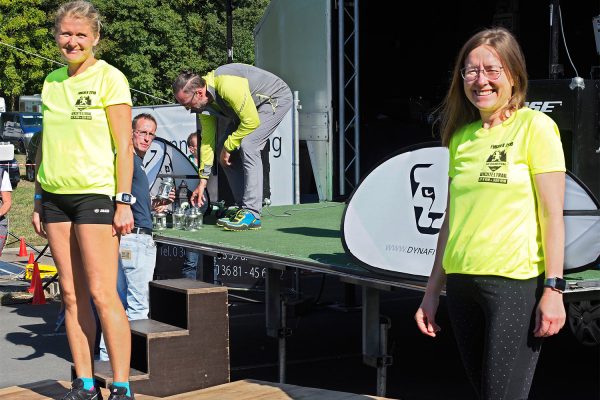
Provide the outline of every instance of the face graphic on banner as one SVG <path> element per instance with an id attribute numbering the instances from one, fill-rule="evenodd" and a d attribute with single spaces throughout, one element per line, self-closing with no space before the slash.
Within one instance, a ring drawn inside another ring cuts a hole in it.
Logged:
<path id="1" fill-rule="evenodd" d="M 445 210 L 445 199 L 439 198 L 436 199 L 436 192 L 434 184 L 439 179 L 436 175 L 440 172 L 433 168 L 429 168 L 434 164 L 416 164 L 411 168 L 410 177 L 415 217 L 418 231 L 423 234 L 434 235 L 438 233 L 441 227 Z"/>

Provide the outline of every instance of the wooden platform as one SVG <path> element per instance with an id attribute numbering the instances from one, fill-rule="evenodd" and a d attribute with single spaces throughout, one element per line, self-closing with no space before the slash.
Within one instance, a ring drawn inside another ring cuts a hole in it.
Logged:
<path id="1" fill-rule="evenodd" d="M 242 380 L 195 391 L 166 397 L 163 399 L 176 400 L 365 400 L 369 399 L 380 400 L 386 400 L 386 398 L 297 386 L 293 385 L 254 380 Z M 60 398 L 69 386 L 69 382 L 60 382 L 47 380 L 28 385 L 16 386 L 0 389 L 0 400 L 43 400 Z M 158 397 L 136 394 L 136 400 L 147 400 L 158 399 Z M 109 395 L 108 389 L 101 389 L 105 400 Z"/>
<path id="2" fill-rule="evenodd" d="M 8 388 L 0 389 L 0 400 L 36 400 L 59 399 L 64 395 L 70 386 L 70 382 L 55 381 L 51 380 L 47 380 L 26 385 L 9 387 Z M 158 399 L 154 397 L 143 395 L 135 395 L 136 400 L 145 400 Z M 108 389 L 102 389 L 103 398 L 107 399 L 110 394 Z"/>

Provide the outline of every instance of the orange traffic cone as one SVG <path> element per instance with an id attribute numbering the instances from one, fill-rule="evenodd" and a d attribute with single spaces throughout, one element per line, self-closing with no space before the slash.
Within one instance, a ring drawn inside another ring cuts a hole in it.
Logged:
<path id="1" fill-rule="evenodd" d="M 27 252 L 26 248 L 25 239 L 26 238 L 22 237 L 20 239 L 20 245 L 18 257 L 25 257 L 28 255 Z"/>
<path id="2" fill-rule="evenodd" d="M 33 296 L 32 305 L 41 305 L 46 304 L 46 300 L 44 292 L 42 285 L 42 282 L 39 269 L 37 262 L 35 262 L 34 265 L 32 281 L 35 280 Z"/>
<path id="3" fill-rule="evenodd" d="M 39 277 L 39 268 L 38 263 L 34 261 L 33 263 L 33 267 L 31 275 L 30 285 L 28 289 L 26 290 L 30 293 L 34 293 L 35 289 L 36 281 Z M 37 276 L 35 272 L 36 270 L 38 271 L 38 275 Z"/>
<path id="4" fill-rule="evenodd" d="M 30 252 L 29 255 L 28 264 L 33 264 L 34 262 L 34 256 L 33 252 Z"/>

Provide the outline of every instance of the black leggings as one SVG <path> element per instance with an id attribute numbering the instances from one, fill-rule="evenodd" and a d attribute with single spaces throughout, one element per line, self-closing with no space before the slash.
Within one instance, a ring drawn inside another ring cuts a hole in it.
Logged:
<path id="1" fill-rule="evenodd" d="M 542 340 L 533 336 L 535 321 L 535 310 L 543 289 L 543 274 L 539 277 L 526 280 L 517 280 L 494 276 L 483 276 L 459 274 L 448 274 L 446 288 L 448 310 L 454 333 L 467 375 L 474 387 L 479 399 L 484 400 L 516 400 L 527 399 L 537 363 Z"/>

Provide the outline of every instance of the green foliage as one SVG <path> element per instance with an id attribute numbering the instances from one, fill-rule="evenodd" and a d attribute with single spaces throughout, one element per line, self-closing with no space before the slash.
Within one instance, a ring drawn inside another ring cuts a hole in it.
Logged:
<path id="1" fill-rule="evenodd" d="M 59 53 L 52 41 L 50 30 L 51 24 L 45 11 L 42 7 L 42 3 L 51 3 L 38 0 L 0 0 L 0 41 L 5 44 L 23 49 L 28 52 L 52 59 L 59 59 Z M 24 52 L 18 51 L 11 47 L 0 45 L 0 71 L 4 71 L 0 78 L 0 95 L 7 98 L 8 104 L 14 103 L 15 99 L 22 94 L 29 94 L 40 93 L 43 80 L 46 74 L 54 68 L 51 62 Z"/>
<path id="2" fill-rule="evenodd" d="M 172 102 L 171 84 L 178 73 L 185 69 L 203 73 L 227 62 L 226 37 L 226 17 L 225 0 L 93 0 L 103 19 L 103 27 L 96 55 L 120 69 L 128 78 L 131 88 Z M 62 0 L 0 0 L 0 41 L 62 63 L 52 35 L 53 13 Z M 0 45 L 0 85 L 0 96 L 8 97 L 9 105 L 21 94 L 40 93 L 44 77 L 58 65 L 8 47 Z M 254 59 L 253 28 L 260 19 L 270 0 L 234 0 L 233 23 L 234 61 L 253 64 Z M 134 92 L 135 105 L 159 104 L 163 101 Z"/>

